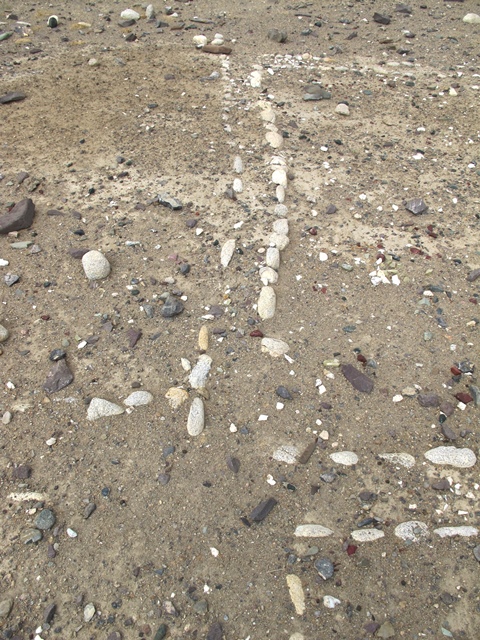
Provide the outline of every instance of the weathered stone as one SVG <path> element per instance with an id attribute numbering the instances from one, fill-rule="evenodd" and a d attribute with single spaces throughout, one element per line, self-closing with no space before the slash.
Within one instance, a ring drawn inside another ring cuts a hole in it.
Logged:
<path id="1" fill-rule="evenodd" d="M 233 256 L 235 249 L 235 239 L 229 239 L 223 244 L 221 251 L 220 259 L 221 265 L 225 268 L 228 266 Z"/>
<path id="2" fill-rule="evenodd" d="M 194 437 L 200 435 L 204 429 L 205 422 L 204 411 L 204 406 L 203 402 L 201 398 L 196 397 L 192 402 L 187 422 L 187 430 L 190 436 Z"/>
<path id="3" fill-rule="evenodd" d="M 150 404 L 153 400 L 153 396 L 150 392 L 141 390 L 143 391 L 134 391 L 123 401 L 126 406 L 131 407 L 142 406 Z"/>
<path id="4" fill-rule="evenodd" d="M 1 343 L 5 342 L 8 338 L 9 336 L 9 332 L 7 328 L 2 325 L 0 325 L 0 343 Z"/>
<path id="5" fill-rule="evenodd" d="M 428 205 L 420 198 L 415 198 L 410 200 L 405 203 L 405 208 L 409 211 L 415 215 L 419 215 L 425 213 L 428 209 Z"/>
<path id="6" fill-rule="evenodd" d="M 177 387 L 171 387 L 165 395 L 169 403 L 171 408 L 174 410 L 178 409 L 188 398 L 188 392 L 184 389 Z"/>
<path id="7" fill-rule="evenodd" d="M 12 208 L 10 212 L 0 216 L 0 234 L 6 234 L 11 232 L 29 228 L 32 225 L 35 213 L 35 206 L 32 200 L 28 198 L 20 201 Z"/>
<path id="8" fill-rule="evenodd" d="M 354 452 L 348 451 L 341 451 L 332 453 L 329 457 L 338 464 L 341 464 L 347 466 L 351 466 L 357 464 L 358 460 L 358 456 Z"/>
<path id="9" fill-rule="evenodd" d="M 368 377 L 360 371 L 350 364 L 346 364 L 341 366 L 341 370 L 346 379 L 351 383 L 354 388 L 361 392 L 366 393 L 371 393 L 373 389 L 374 385 L 373 381 Z"/>
<path id="10" fill-rule="evenodd" d="M 56 518 L 54 513 L 49 509 L 42 509 L 38 514 L 35 519 L 34 523 L 37 529 L 44 530 L 48 530 L 52 528 L 56 522 Z"/>
<path id="11" fill-rule="evenodd" d="M 110 273 L 111 269 L 110 264 L 106 257 L 100 252 L 96 250 L 91 250 L 82 257 L 82 264 L 86 277 L 90 280 L 97 280 L 106 278 Z"/>
<path id="12" fill-rule="evenodd" d="M 100 398 L 94 397 L 91 401 L 88 408 L 87 413 L 87 419 L 93 421 L 99 419 L 103 417 L 108 417 L 123 414 L 125 410 L 120 406 L 107 400 Z"/>
<path id="13" fill-rule="evenodd" d="M 298 525 L 295 530 L 294 535 L 297 537 L 327 537 L 335 533 L 330 529 L 324 526 L 317 524 L 305 524 L 303 525 Z"/>
<path id="14" fill-rule="evenodd" d="M 223 632 L 223 628 L 221 624 L 217 622 L 215 622 L 215 623 L 211 625 L 207 633 L 206 640 L 222 640 L 224 636 Z"/>
<path id="15" fill-rule="evenodd" d="M 303 615 L 305 612 L 305 597 L 301 581 L 299 577 L 294 574 L 288 574 L 286 577 L 287 584 L 289 589 L 289 593 L 297 615 Z"/>
<path id="16" fill-rule="evenodd" d="M 184 309 L 183 302 L 174 296 L 169 295 L 166 299 L 161 309 L 161 314 L 164 318 L 168 318 L 173 317 L 180 314 Z"/>
<path id="17" fill-rule="evenodd" d="M 189 376 L 189 382 L 192 388 L 197 389 L 202 389 L 206 386 L 212 362 L 212 358 L 206 354 L 200 355 L 196 364 L 193 368 Z"/>
<path id="18" fill-rule="evenodd" d="M 261 343 L 261 348 L 262 352 L 267 353 L 273 357 L 278 357 L 282 356 L 289 351 L 289 345 L 285 342 L 279 339 L 267 337 L 263 337 Z"/>
<path id="19" fill-rule="evenodd" d="M 376 529 L 359 529 L 351 532 L 351 536 L 355 541 L 362 542 L 368 542 L 377 540 L 384 537 L 384 532 L 380 530 Z"/>
<path id="20" fill-rule="evenodd" d="M 261 289 L 258 301 L 258 308 L 257 306 L 258 313 L 261 319 L 264 320 L 270 319 L 274 317 L 276 308 L 276 296 L 275 292 L 273 288 L 269 286 L 265 286 Z"/>
<path id="21" fill-rule="evenodd" d="M 479 531 L 476 527 L 468 526 L 449 526 L 445 527 L 434 529 L 434 533 L 443 538 L 446 537 L 452 537 L 456 536 L 465 537 L 478 536 Z"/>
<path id="22" fill-rule="evenodd" d="M 427 459 L 434 464 L 447 465 L 459 468 L 468 468 L 474 466 L 477 460 L 476 456 L 472 450 L 467 448 L 457 448 L 453 446 L 441 446 L 429 450 L 424 454 Z"/>
<path id="23" fill-rule="evenodd" d="M 12 102 L 22 101 L 26 98 L 26 94 L 25 94 L 21 92 L 10 92 L 1 96 L 0 97 L 0 104 L 8 104 Z"/>
<path id="24" fill-rule="evenodd" d="M 62 359 L 55 362 L 46 379 L 44 386 L 44 390 L 49 394 L 57 392 L 71 384 L 74 379 L 73 375 L 67 364 L 65 359 Z"/>
<path id="25" fill-rule="evenodd" d="M 428 528 L 426 524 L 422 522 L 418 521 L 408 521 L 399 524 L 394 530 L 395 536 L 405 541 L 409 540 L 417 542 L 428 535 Z"/>
<path id="26" fill-rule="evenodd" d="M 412 468 L 415 464 L 415 459 L 412 455 L 402 452 L 397 453 L 379 453 L 379 457 L 393 464 L 404 466 L 406 468 Z"/>
<path id="27" fill-rule="evenodd" d="M 250 519 L 254 522 L 260 522 L 264 520 L 272 510 L 278 503 L 276 499 L 270 497 L 258 504 L 252 511 L 250 515 Z"/>
<path id="28" fill-rule="evenodd" d="M 285 43 L 287 40 L 287 34 L 283 31 L 274 28 L 268 31 L 268 39 L 272 40 L 273 42 L 280 43 Z"/>

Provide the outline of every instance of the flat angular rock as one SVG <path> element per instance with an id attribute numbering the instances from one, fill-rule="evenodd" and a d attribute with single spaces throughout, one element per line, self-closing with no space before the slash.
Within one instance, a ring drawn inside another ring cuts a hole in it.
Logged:
<path id="1" fill-rule="evenodd" d="M 168 193 L 164 192 L 164 193 L 159 194 L 157 198 L 160 205 L 167 207 L 173 210 L 181 210 L 183 206 L 181 202 L 177 199 L 173 197 Z"/>
<path id="2" fill-rule="evenodd" d="M 453 446 L 441 446 L 429 450 L 424 454 L 427 459 L 434 464 L 447 465 L 459 468 L 468 468 L 474 466 L 477 460 L 476 456 L 472 450 L 468 448 L 457 448 Z"/>
<path id="3" fill-rule="evenodd" d="M 269 286 L 264 286 L 261 290 L 259 295 L 257 311 L 261 319 L 264 320 L 270 319 L 274 317 L 276 308 L 276 296 L 275 292 L 273 288 Z"/>
<path id="4" fill-rule="evenodd" d="M 56 362 L 50 371 L 44 385 L 44 390 L 49 394 L 57 392 L 71 384 L 74 379 L 74 377 L 67 364 L 65 359 L 61 359 Z"/>
<path id="5" fill-rule="evenodd" d="M 410 200 L 405 203 L 405 208 L 413 214 L 416 215 L 420 215 L 424 213 L 428 210 L 428 207 L 424 200 L 420 198 L 416 198 Z"/>
<path id="6" fill-rule="evenodd" d="M 392 624 L 388 621 L 387 621 L 381 625 L 378 630 L 376 634 L 376 637 L 384 639 L 392 638 L 395 637 L 396 633 L 394 628 Z"/>
<path id="7" fill-rule="evenodd" d="M 305 613 L 305 597 L 301 581 L 299 577 L 294 574 L 287 574 L 286 579 L 289 590 L 290 597 L 294 606 L 296 614 L 300 616 Z"/>
<path id="8" fill-rule="evenodd" d="M 56 518 L 54 513 L 49 509 L 42 509 L 37 515 L 34 523 L 37 529 L 44 530 L 48 530 L 52 528 L 56 522 Z"/>
<path id="9" fill-rule="evenodd" d="M 354 388 L 361 392 L 366 393 L 371 393 L 373 389 L 374 385 L 373 381 L 368 377 L 360 371 L 350 364 L 340 366 L 341 370 L 346 379 L 351 383 Z"/>
<path id="10" fill-rule="evenodd" d="M 232 472 L 236 474 L 239 472 L 240 468 L 240 462 L 237 458 L 229 456 L 227 456 L 226 461 L 227 466 Z"/>
<path id="11" fill-rule="evenodd" d="M 278 503 L 276 499 L 270 497 L 258 504 L 252 511 L 249 517 L 253 522 L 260 522 L 264 520 L 272 510 Z"/>
<path id="12" fill-rule="evenodd" d="M 384 537 L 384 532 L 380 530 L 376 529 L 359 529 L 351 532 L 351 536 L 355 541 L 360 542 L 368 542 L 377 540 Z"/>
<path id="13" fill-rule="evenodd" d="M 161 308 L 161 313 L 162 317 L 167 318 L 173 317 L 183 312 L 184 308 L 183 302 L 174 296 L 169 295 Z"/>
<path id="14" fill-rule="evenodd" d="M 87 419 L 91 421 L 99 419 L 103 417 L 108 417 L 116 415 L 120 415 L 124 413 L 124 409 L 120 406 L 114 403 L 104 399 L 96 397 L 91 399 L 87 412 Z"/>
<path id="15" fill-rule="evenodd" d="M 330 100 L 332 96 L 331 92 L 328 91 L 322 87 L 318 84 L 310 84 L 305 87 L 305 92 L 303 98 L 304 101 L 311 101 Z"/>
<path id="16" fill-rule="evenodd" d="M 11 232 L 29 228 L 32 225 L 35 213 L 35 206 L 32 200 L 30 198 L 19 201 L 8 213 L 0 216 L 0 234 L 6 234 Z"/>
<path id="17" fill-rule="evenodd" d="M 419 403 L 422 407 L 439 407 L 441 403 L 441 398 L 437 394 L 431 393 L 424 394 L 420 394 L 416 397 Z"/>
<path id="18" fill-rule="evenodd" d="M 223 244 L 221 251 L 220 260 L 221 264 L 225 269 L 229 265 L 234 253 L 235 249 L 235 239 L 229 239 Z"/>
<path id="19" fill-rule="evenodd" d="M 373 16 L 373 20 L 378 23 L 381 24 L 386 25 L 390 24 L 391 20 L 389 16 L 375 12 Z"/>
<path id="20" fill-rule="evenodd" d="M 321 558 L 315 561 L 314 565 L 318 572 L 321 577 L 325 580 L 332 578 L 334 574 L 334 564 L 327 558 Z"/>
<path id="21" fill-rule="evenodd" d="M 7 104 L 24 100 L 26 98 L 26 94 L 25 94 L 21 92 L 10 92 L 1 96 L 0 97 L 0 104 Z"/>
<path id="22" fill-rule="evenodd" d="M 476 527 L 468 526 L 449 526 L 445 527 L 434 529 L 434 533 L 443 538 L 448 537 L 452 537 L 457 536 L 466 537 L 477 536 L 479 532 Z"/>
<path id="23" fill-rule="evenodd" d="M 153 396 L 150 392 L 146 391 L 134 391 L 124 400 L 124 404 L 129 407 L 142 406 L 150 404 L 153 400 Z"/>
<path id="24" fill-rule="evenodd" d="M 208 378 L 211 367 L 212 362 L 212 358 L 206 354 L 200 355 L 196 364 L 193 368 L 189 376 L 189 382 L 192 388 L 197 389 L 201 389 L 205 388 Z"/>
<path id="25" fill-rule="evenodd" d="M 358 463 L 358 456 L 354 452 L 348 451 L 342 451 L 340 452 L 335 452 L 329 455 L 332 460 L 338 464 L 342 464 L 346 466 L 350 466 L 354 465 Z"/>
<path id="26" fill-rule="evenodd" d="M 391 463 L 396 465 L 400 465 L 406 468 L 412 468 L 415 464 L 415 459 L 412 455 L 402 452 L 397 453 L 380 453 L 379 457 Z"/>
<path id="27" fill-rule="evenodd" d="M 142 335 L 142 331 L 140 330 L 135 329 L 132 327 L 127 331 L 127 335 L 129 346 L 129 348 L 133 348 L 141 337 Z"/>
<path id="28" fill-rule="evenodd" d="M 409 540 L 417 542 L 428 535 L 428 526 L 424 523 L 420 521 L 409 521 L 398 524 L 394 531 L 395 536 L 405 541 Z"/>
<path id="29" fill-rule="evenodd" d="M 289 345 L 285 342 L 279 339 L 268 337 L 263 337 L 261 343 L 261 351 L 264 353 L 268 353 L 273 357 L 281 357 L 289 351 Z"/>
<path id="30" fill-rule="evenodd" d="M 202 399 L 197 397 L 192 402 L 190 409 L 189 415 L 187 421 L 187 430 L 190 436 L 194 437 L 199 435 L 203 432 L 205 423 L 204 410 L 204 405 Z"/>
<path id="31" fill-rule="evenodd" d="M 305 524 L 303 525 L 298 525 L 295 530 L 294 535 L 297 537 L 327 537 L 335 533 L 330 529 L 324 526 L 317 524 Z"/>

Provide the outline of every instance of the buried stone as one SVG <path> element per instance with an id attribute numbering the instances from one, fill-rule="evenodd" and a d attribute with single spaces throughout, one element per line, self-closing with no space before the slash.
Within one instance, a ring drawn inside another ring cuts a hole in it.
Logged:
<path id="1" fill-rule="evenodd" d="M 371 393 L 373 389 L 374 385 L 373 381 L 368 377 L 360 371 L 350 364 L 342 365 L 341 370 L 346 379 L 351 383 L 354 388 L 361 392 L 366 393 Z"/>

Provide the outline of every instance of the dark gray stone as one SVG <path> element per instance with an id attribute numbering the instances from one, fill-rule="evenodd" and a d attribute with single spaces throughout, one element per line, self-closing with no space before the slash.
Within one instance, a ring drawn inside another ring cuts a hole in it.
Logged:
<path id="1" fill-rule="evenodd" d="M 250 515 L 250 519 L 255 522 L 260 522 L 264 520 L 271 511 L 277 504 L 277 500 L 273 498 L 268 498 L 255 507 L 252 511 Z"/>
<path id="2" fill-rule="evenodd" d="M 49 394 L 57 392 L 71 384 L 74 379 L 73 375 L 64 359 L 60 359 L 55 363 L 48 375 L 43 389 Z"/>
<path id="3" fill-rule="evenodd" d="M 371 393 L 373 389 L 374 385 L 373 381 L 367 376 L 350 364 L 342 365 L 341 370 L 346 379 L 351 383 L 354 388 L 361 392 L 366 393 Z"/>
<path id="4" fill-rule="evenodd" d="M 14 467 L 13 472 L 13 478 L 16 479 L 27 479 L 30 477 L 32 469 L 29 465 L 19 465 L 16 467 Z"/>
<path id="5" fill-rule="evenodd" d="M 8 274 L 4 276 L 4 281 L 7 286 L 10 287 L 19 282 L 21 277 L 15 274 Z"/>
<path id="6" fill-rule="evenodd" d="M 447 440 L 452 441 L 456 440 L 458 437 L 456 433 L 445 423 L 444 422 L 441 426 L 441 431 L 444 436 Z"/>
<path id="7" fill-rule="evenodd" d="M 441 398 L 437 394 L 431 393 L 427 393 L 423 394 L 419 394 L 417 397 L 419 404 L 423 407 L 439 407 L 441 403 Z"/>
<path id="8" fill-rule="evenodd" d="M 29 228 L 32 225 L 35 213 L 35 206 L 33 202 L 30 198 L 27 198 L 18 202 L 9 212 L 1 216 L 0 217 L 0 234 L 6 234 L 11 232 Z"/>
<path id="9" fill-rule="evenodd" d="M 21 92 L 10 92 L 1 96 L 0 97 L 0 104 L 7 104 L 13 102 L 21 101 L 25 99 L 27 95 Z"/>
<path id="10" fill-rule="evenodd" d="M 54 602 L 45 608 L 44 613 L 44 623 L 49 624 L 51 623 L 54 617 L 56 612 L 57 606 Z"/>
<path id="11" fill-rule="evenodd" d="M 424 213 L 428 210 L 428 206 L 423 199 L 419 198 L 415 198 L 410 200 L 405 203 L 405 208 L 409 211 L 415 215 L 419 215 Z"/>
<path id="12" fill-rule="evenodd" d="M 292 400 L 292 397 L 290 393 L 286 387 L 280 385 L 280 386 L 277 387 L 275 394 L 280 397 L 283 399 L 290 400 Z"/>
<path id="13" fill-rule="evenodd" d="M 389 16 L 375 12 L 373 18 L 374 21 L 378 23 L 383 25 L 387 25 L 391 23 L 391 19 Z"/>
<path id="14" fill-rule="evenodd" d="M 222 640 L 223 636 L 223 629 L 221 624 L 217 622 L 213 624 L 212 624 L 209 629 L 206 638 L 206 640 Z"/>
<path id="15" fill-rule="evenodd" d="M 240 462 L 237 458 L 229 456 L 227 456 L 226 461 L 227 466 L 232 472 L 236 474 L 239 472 L 240 466 Z"/>
<path id="16" fill-rule="evenodd" d="M 54 351 L 53 349 L 49 355 L 49 359 L 53 362 L 56 362 L 62 360 L 66 358 L 66 352 L 62 349 L 55 349 Z"/>
<path id="17" fill-rule="evenodd" d="M 284 32 L 274 28 L 268 31 L 268 39 L 278 43 L 283 43 L 287 41 L 287 33 Z"/>
<path id="18" fill-rule="evenodd" d="M 33 544 L 38 542 L 42 539 L 43 535 L 39 529 L 28 529 L 21 533 L 21 539 L 24 544 Z"/>
<path id="19" fill-rule="evenodd" d="M 69 251 L 70 256 L 71 256 L 76 259 L 82 259 L 84 255 L 90 251 L 90 249 L 86 248 L 70 248 Z"/>
<path id="20" fill-rule="evenodd" d="M 325 580 L 330 579 L 334 574 L 334 565 L 328 558 L 322 558 L 315 561 L 314 565 L 318 572 L 321 577 Z"/>
<path id="21" fill-rule="evenodd" d="M 472 282 L 476 280 L 480 277 L 480 268 L 472 271 L 467 275 L 467 281 Z"/>
<path id="22" fill-rule="evenodd" d="M 87 505 L 84 510 L 84 518 L 87 519 L 91 516 L 96 509 L 96 504 L 92 502 Z"/>
<path id="23" fill-rule="evenodd" d="M 166 318 L 172 317 L 177 315 L 181 313 L 184 309 L 184 305 L 183 305 L 182 301 L 173 296 L 169 295 L 165 301 L 164 305 L 161 309 L 161 315 Z"/>
<path id="24" fill-rule="evenodd" d="M 49 509 L 42 509 L 38 514 L 35 519 L 34 523 L 37 529 L 44 530 L 48 530 L 52 528 L 56 522 L 56 518 L 53 512 Z"/>
<path id="25" fill-rule="evenodd" d="M 474 556 L 479 563 L 480 561 L 480 545 L 477 545 L 473 550 Z"/>

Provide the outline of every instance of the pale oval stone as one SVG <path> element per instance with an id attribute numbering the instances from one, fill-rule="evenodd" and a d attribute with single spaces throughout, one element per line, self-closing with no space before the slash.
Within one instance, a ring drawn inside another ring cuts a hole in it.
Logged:
<path id="1" fill-rule="evenodd" d="M 305 524 L 303 525 L 298 525 L 295 530 L 294 535 L 297 537 L 327 537 L 335 533 L 330 529 L 324 526 L 317 524 Z"/>
<path id="2" fill-rule="evenodd" d="M 272 338 L 268 337 L 263 337 L 261 343 L 261 351 L 264 353 L 268 353 L 273 357 L 280 357 L 286 354 L 289 350 L 289 345 L 285 342 L 279 339 Z"/>
<path id="3" fill-rule="evenodd" d="M 153 400 L 153 396 L 150 392 L 141 390 L 139 391 L 135 391 L 130 394 L 124 401 L 125 405 L 130 407 L 141 406 L 150 404 Z"/>
<path id="4" fill-rule="evenodd" d="M 110 264 L 106 257 L 101 252 L 93 250 L 86 253 L 82 258 L 82 264 L 86 277 L 90 280 L 97 280 L 106 278 L 110 273 L 111 269 Z"/>
<path id="5" fill-rule="evenodd" d="M 199 357 L 197 362 L 193 368 L 189 376 L 189 382 L 192 388 L 197 389 L 203 389 L 206 385 L 212 362 L 212 358 L 206 354 L 199 355 Z"/>
<path id="6" fill-rule="evenodd" d="M 235 172 L 239 174 L 243 173 L 243 162 L 241 157 L 237 155 L 234 159 L 233 167 Z"/>
<path id="7" fill-rule="evenodd" d="M 200 48 L 206 45 L 208 41 L 207 37 L 203 35 L 197 35 L 193 37 L 193 43 L 199 48 Z"/>
<path id="8" fill-rule="evenodd" d="M 384 532 L 380 530 L 374 529 L 358 529 L 360 530 L 355 530 L 351 532 L 351 536 L 355 541 L 362 542 L 368 542 L 377 540 L 384 537 Z"/>
<path id="9" fill-rule="evenodd" d="M 476 457 L 473 451 L 467 448 L 457 448 L 453 446 L 441 446 L 429 450 L 424 454 L 427 459 L 434 464 L 437 464 L 453 466 L 459 468 L 468 468 L 474 466 L 476 463 Z"/>
<path id="10" fill-rule="evenodd" d="M 7 328 L 0 324 L 0 343 L 4 342 L 8 339 L 9 335 L 9 332 Z"/>
<path id="11" fill-rule="evenodd" d="M 233 181 L 233 191 L 236 193 L 242 193 L 243 191 L 243 183 L 241 179 L 239 178 L 235 178 Z"/>
<path id="12" fill-rule="evenodd" d="M 278 234 L 283 235 L 288 235 L 289 231 L 289 226 L 288 219 L 284 218 L 282 218 L 275 221 L 274 220 L 273 227 L 273 231 Z"/>
<path id="13" fill-rule="evenodd" d="M 351 466 L 358 463 L 358 456 L 354 452 L 348 451 L 341 451 L 332 453 L 329 457 L 336 463 L 341 464 L 347 466 Z"/>
<path id="14" fill-rule="evenodd" d="M 323 598 L 323 603 L 326 608 L 334 609 L 337 605 L 341 604 L 341 602 L 339 599 L 329 595 L 325 595 Z"/>
<path id="15" fill-rule="evenodd" d="M 200 350 L 204 351 L 208 350 L 209 342 L 209 336 L 208 327 L 204 324 L 200 329 L 198 339 L 198 346 Z"/>
<path id="16" fill-rule="evenodd" d="M 93 603 L 90 603 L 85 606 L 84 611 L 84 621 L 87 622 L 91 621 L 94 616 L 96 612 L 95 605 L 94 607 Z"/>
<path id="17" fill-rule="evenodd" d="M 443 538 L 446 537 L 451 537 L 458 536 L 465 537 L 478 536 L 478 530 L 476 527 L 468 526 L 448 526 L 435 529 L 434 533 Z"/>
<path id="18" fill-rule="evenodd" d="M 269 143 L 272 148 L 279 148 L 281 147 L 283 143 L 283 139 L 282 135 L 277 132 L 273 131 L 268 131 L 265 136 L 266 141 Z"/>
<path id="19" fill-rule="evenodd" d="M 96 397 L 91 399 L 87 412 L 87 419 L 93 421 L 103 417 L 106 417 L 123 414 L 125 410 L 120 406 L 114 403 L 104 399 Z"/>
<path id="20" fill-rule="evenodd" d="M 287 584 L 289 589 L 289 593 L 297 615 L 303 615 L 305 611 L 305 598 L 303 589 L 301 581 L 299 577 L 294 574 L 288 574 L 286 577 Z"/>
<path id="21" fill-rule="evenodd" d="M 407 468 L 412 468 L 415 464 L 415 459 L 412 455 L 402 452 L 397 453 L 380 453 L 379 457 L 393 464 L 397 464 Z"/>
<path id="22" fill-rule="evenodd" d="M 270 165 L 276 165 L 284 167 L 286 167 L 287 164 L 285 158 L 279 155 L 276 155 L 272 156 L 270 161 Z"/>
<path id="23" fill-rule="evenodd" d="M 120 15 L 123 21 L 124 20 L 133 20 L 138 21 L 140 18 L 140 14 L 137 12 L 131 9 L 127 9 L 123 11 L 122 11 Z"/>
<path id="24" fill-rule="evenodd" d="M 289 640 L 305 640 L 305 638 L 303 634 L 299 633 L 295 633 L 290 636 Z"/>
<path id="25" fill-rule="evenodd" d="M 169 389 L 165 395 L 169 403 L 171 408 L 174 410 L 178 409 L 188 398 L 188 394 L 186 390 L 182 388 L 177 387 L 173 387 Z"/>
<path id="26" fill-rule="evenodd" d="M 275 232 L 270 235 L 269 244 L 277 248 L 281 251 L 287 247 L 289 243 L 289 239 L 287 235 L 283 234 L 275 233 Z"/>
<path id="27" fill-rule="evenodd" d="M 181 361 L 181 365 L 184 371 L 189 372 L 191 371 L 191 364 L 189 360 L 185 358 L 181 358 L 180 361 Z"/>
<path id="28" fill-rule="evenodd" d="M 221 251 L 220 260 L 222 266 L 226 268 L 229 264 L 232 258 L 233 254 L 235 250 L 235 239 L 231 239 L 226 241 L 222 247 Z"/>
<path id="29" fill-rule="evenodd" d="M 274 214 L 278 217 L 282 218 L 287 216 L 288 212 L 288 207 L 284 204 L 279 204 L 275 205 L 274 210 Z"/>
<path id="30" fill-rule="evenodd" d="M 273 288 L 269 286 L 264 286 L 261 290 L 258 300 L 257 309 L 259 315 L 262 320 L 270 319 L 274 317 L 276 308 L 276 296 L 275 292 Z"/>
<path id="31" fill-rule="evenodd" d="M 187 430 L 190 436 L 197 436 L 201 434 L 204 429 L 204 405 L 202 399 L 197 397 L 192 402 L 187 422 Z"/>
<path id="32" fill-rule="evenodd" d="M 250 85 L 254 88 L 261 88 L 261 84 L 262 76 L 261 72 L 257 70 L 256 70 L 251 73 L 249 77 Z"/>
<path id="33" fill-rule="evenodd" d="M 405 541 L 408 540 L 414 541 L 416 542 L 428 535 L 428 526 L 424 523 L 420 521 L 407 521 L 402 523 L 401 523 L 395 528 L 394 532 L 395 536 Z"/>
<path id="34" fill-rule="evenodd" d="M 287 185 L 287 174 L 285 170 L 283 169 L 276 169 L 272 174 L 272 181 L 274 184 L 281 185 L 284 187 L 288 186 Z"/>
<path id="35" fill-rule="evenodd" d="M 280 251 L 275 247 L 268 247 L 266 253 L 266 265 L 273 269 L 278 270 L 280 266 Z"/>
<path id="36" fill-rule="evenodd" d="M 270 105 L 265 106 L 267 107 L 262 108 L 260 116 L 263 121 L 265 122 L 274 123 L 276 118 L 275 113 L 273 109 Z"/>
<path id="37" fill-rule="evenodd" d="M 215 38 L 212 40 L 211 44 L 215 46 L 220 46 L 224 44 L 224 37 L 219 34 L 216 34 Z"/>
<path id="38" fill-rule="evenodd" d="M 259 270 L 260 279 L 264 285 L 275 284 L 278 282 L 278 274 L 275 270 L 270 267 L 261 267 Z"/>
<path id="39" fill-rule="evenodd" d="M 288 464 L 295 464 L 299 455 L 299 449 L 293 445 L 282 445 L 273 452 L 272 457 L 276 460 Z"/>
<path id="40" fill-rule="evenodd" d="M 286 195 L 285 188 L 283 185 L 277 185 L 275 193 L 278 202 L 283 204 L 285 200 Z"/>
<path id="41" fill-rule="evenodd" d="M 339 103 L 335 109 L 335 112 L 339 114 L 344 116 L 348 116 L 350 112 L 349 113 L 349 109 L 348 105 L 344 104 L 345 103 Z"/>
<path id="42" fill-rule="evenodd" d="M 152 4 L 147 5 L 145 12 L 146 16 L 146 18 L 149 20 L 155 18 L 155 10 Z"/>
<path id="43" fill-rule="evenodd" d="M 473 24 L 480 24 L 480 15 L 478 14 L 472 13 L 468 13 L 463 17 L 463 21 L 464 23 Z"/>

